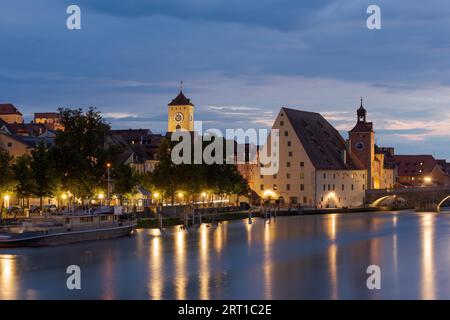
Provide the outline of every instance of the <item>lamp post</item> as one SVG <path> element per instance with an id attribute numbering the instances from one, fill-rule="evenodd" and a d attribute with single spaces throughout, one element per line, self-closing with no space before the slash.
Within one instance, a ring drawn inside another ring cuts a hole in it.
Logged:
<path id="1" fill-rule="evenodd" d="M 109 207 L 110 205 L 110 191 L 111 193 L 110 186 L 110 173 L 111 163 L 108 163 L 106 164 L 107 168 L 107 201 Z"/>

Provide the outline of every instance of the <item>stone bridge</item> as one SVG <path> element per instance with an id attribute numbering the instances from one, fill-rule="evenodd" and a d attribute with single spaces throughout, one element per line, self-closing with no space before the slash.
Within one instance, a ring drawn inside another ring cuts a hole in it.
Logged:
<path id="1" fill-rule="evenodd" d="M 442 204 L 447 200 L 450 199 L 450 185 L 444 186 L 416 187 L 392 189 L 381 189 L 367 190 L 365 201 L 368 206 L 378 206 L 382 205 L 382 202 L 390 199 L 394 200 L 405 201 L 409 207 L 413 207 L 418 211 L 432 211 L 439 212 Z"/>

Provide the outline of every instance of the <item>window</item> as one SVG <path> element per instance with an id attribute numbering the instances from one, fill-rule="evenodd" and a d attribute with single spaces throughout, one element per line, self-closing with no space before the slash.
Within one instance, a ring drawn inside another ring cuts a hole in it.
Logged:
<path id="1" fill-rule="evenodd" d="M 290 167 L 290 162 L 287 162 L 286 165 L 288 167 Z"/>
<path id="2" fill-rule="evenodd" d="M 288 155 L 290 156 L 288 157 L 292 157 L 293 153 L 292 151 L 289 151 Z"/>
<path id="3" fill-rule="evenodd" d="M 303 199 L 303 203 L 306 204 L 307 202 L 307 197 L 304 196 Z"/>
<path id="4" fill-rule="evenodd" d="M 365 190 L 365 185 L 363 184 L 362 186 L 362 190 Z"/>
<path id="5" fill-rule="evenodd" d="M 323 191 L 326 191 L 326 185 L 324 183 L 323 187 Z"/>
<path id="6" fill-rule="evenodd" d="M 291 176 L 290 173 L 287 173 L 286 176 L 287 179 L 290 179 Z"/>
<path id="7" fill-rule="evenodd" d="M 304 167 L 304 162 L 302 162 L 304 161 L 300 162 L 300 167 Z"/>
<path id="8" fill-rule="evenodd" d="M 300 179 L 304 179 L 304 174 L 302 171 L 299 176 L 300 176 Z"/>
<path id="9" fill-rule="evenodd" d="M 289 147 L 292 145 L 291 141 L 288 141 L 287 144 L 288 148 Z"/>
<path id="10" fill-rule="evenodd" d="M 332 189 L 334 192 L 335 188 L 335 184 L 332 185 Z"/>
<path id="11" fill-rule="evenodd" d="M 290 191 L 290 184 L 287 184 L 286 186 L 286 190 L 289 191 Z"/>
<path id="12" fill-rule="evenodd" d="M 284 136 L 288 137 L 286 136 L 288 136 L 288 131 L 284 131 Z"/>
<path id="13" fill-rule="evenodd" d="M 273 177 L 275 179 L 277 179 L 277 174 L 274 174 Z"/>
<path id="14" fill-rule="evenodd" d="M 280 126 L 283 126 L 284 124 L 284 122 L 282 121 L 280 121 Z"/>
<path id="15" fill-rule="evenodd" d="M 323 178 L 326 179 L 326 173 L 323 173 Z"/>
<path id="16" fill-rule="evenodd" d="M 264 190 L 264 186 L 262 183 L 260 186 L 260 190 L 263 191 Z"/>
<path id="17" fill-rule="evenodd" d="M 260 175 L 260 179 L 263 179 L 264 177 L 264 175 Z"/>
<path id="18" fill-rule="evenodd" d="M 351 189 L 353 192 L 354 188 L 354 185 L 352 183 L 351 185 Z"/>
<path id="19" fill-rule="evenodd" d="M 300 184 L 300 190 L 303 191 L 304 191 L 304 184 Z"/>
<path id="20" fill-rule="evenodd" d="M 12 142 L 8 142 L 7 145 L 7 147 L 12 147 Z"/>
<path id="21" fill-rule="evenodd" d="M 330 183 L 329 185 L 328 183 L 328 191 L 330 191 L 331 187 Z"/>

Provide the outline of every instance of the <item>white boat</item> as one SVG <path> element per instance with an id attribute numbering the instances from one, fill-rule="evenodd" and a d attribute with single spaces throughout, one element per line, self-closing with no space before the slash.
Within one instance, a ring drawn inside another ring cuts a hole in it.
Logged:
<path id="1" fill-rule="evenodd" d="M 112 213 L 103 214 L 72 213 L 55 217 L 50 220 L 42 220 L 26 221 L 22 225 L 4 228 L 0 232 L 0 248 L 25 247 L 35 247 L 61 245 L 86 241 L 103 240 L 131 235 L 136 225 L 134 219 L 124 219 L 125 216 Z"/>

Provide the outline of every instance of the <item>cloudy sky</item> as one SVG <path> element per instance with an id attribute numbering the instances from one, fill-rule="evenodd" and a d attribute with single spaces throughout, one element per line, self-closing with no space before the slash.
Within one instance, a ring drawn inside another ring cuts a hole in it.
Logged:
<path id="1" fill-rule="evenodd" d="M 438 157 L 450 158 L 450 3 L 445 0 L 413 1 L 314 0 L 73 0 L 1 0 L 0 5 L 0 101 L 14 103 L 30 119 L 33 112 L 56 110 L 59 106 L 72 107 L 96 106 L 115 128 L 149 128 L 155 132 L 165 132 L 167 103 L 178 93 L 180 80 L 184 81 L 185 92 L 196 105 L 196 120 L 204 120 L 203 128 L 242 128 L 270 126 L 279 108 L 283 106 L 320 112 L 343 133 L 352 127 L 361 95 L 375 125 L 377 144 L 396 147 L 396 153 L 431 153 Z M 69 31 L 66 27 L 66 7 L 71 4 L 80 5 L 82 29 Z M 366 28 L 367 8 L 372 3 L 381 7 L 382 30 L 370 30 Z"/>

